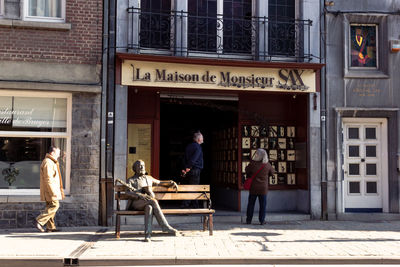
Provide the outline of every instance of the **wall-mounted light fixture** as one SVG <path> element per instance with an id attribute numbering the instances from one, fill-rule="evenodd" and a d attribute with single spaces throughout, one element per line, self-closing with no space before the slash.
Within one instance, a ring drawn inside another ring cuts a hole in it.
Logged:
<path id="1" fill-rule="evenodd" d="M 334 1 L 325 1 L 325 6 L 334 6 L 335 2 L 334 4 Z"/>

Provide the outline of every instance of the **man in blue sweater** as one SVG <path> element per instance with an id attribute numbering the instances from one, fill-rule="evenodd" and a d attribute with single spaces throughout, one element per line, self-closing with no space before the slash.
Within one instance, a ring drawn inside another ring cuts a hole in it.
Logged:
<path id="1" fill-rule="evenodd" d="M 182 172 L 182 176 L 186 178 L 187 184 L 200 184 L 200 173 L 203 168 L 203 154 L 201 146 L 200 146 L 203 142 L 203 137 L 200 132 L 196 132 L 193 136 L 193 142 L 186 147 L 185 152 L 185 168 Z M 192 201 L 184 201 L 182 205 L 184 207 L 189 207 Z M 193 206 L 198 207 L 197 201 L 193 201 Z"/>

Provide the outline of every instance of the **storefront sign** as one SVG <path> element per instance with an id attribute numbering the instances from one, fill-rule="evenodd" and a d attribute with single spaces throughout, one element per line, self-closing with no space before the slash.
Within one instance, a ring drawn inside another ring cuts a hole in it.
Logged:
<path id="1" fill-rule="evenodd" d="M 231 67 L 187 64 L 167 63 L 140 61 L 130 60 L 125 60 L 122 65 L 122 85 L 157 87 L 167 87 L 209 89 L 247 90 L 258 91 L 302 92 L 315 92 L 315 71 L 307 69 L 288 69 L 284 68 L 280 69 L 263 68 Z"/>

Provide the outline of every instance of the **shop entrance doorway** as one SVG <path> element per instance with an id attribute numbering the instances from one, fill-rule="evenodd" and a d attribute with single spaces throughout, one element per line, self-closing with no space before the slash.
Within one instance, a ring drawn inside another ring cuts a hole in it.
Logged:
<path id="1" fill-rule="evenodd" d="M 188 96 L 161 96 L 160 104 L 160 179 L 165 180 L 170 178 L 185 185 L 185 179 L 180 177 L 180 173 L 183 168 L 185 146 L 192 142 L 193 132 L 200 131 L 204 137 L 204 143 L 202 146 L 204 158 L 204 168 L 201 173 L 201 184 L 210 184 L 212 189 L 222 185 L 216 181 L 216 164 L 218 156 L 214 149 L 219 146 L 220 139 L 216 138 L 217 133 L 227 129 L 233 129 L 237 128 L 238 122 L 238 101 L 234 98 L 230 99 L 224 98 L 212 98 L 204 99 L 198 96 L 194 97 Z M 214 206 L 219 203 L 213 202 Z"/>

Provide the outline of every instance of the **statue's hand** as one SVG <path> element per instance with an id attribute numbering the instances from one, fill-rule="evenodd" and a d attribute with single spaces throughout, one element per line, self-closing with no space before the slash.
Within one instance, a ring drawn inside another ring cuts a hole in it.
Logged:
<path id="1" fill-rule="evenodd" d="M 148 201 L 152 199 L 152 197 L 146 194 L 138 193 L 138 195 L 140 199 Z"/>
<path id="2" fill-rule="evenodd" d="M 177 193 L 178 189 L 178 184 L 177 186 L 176 182 L 172 181 L 172 186 L 175 190 Z"/>

